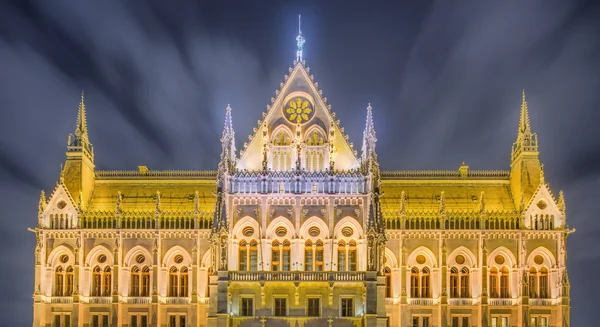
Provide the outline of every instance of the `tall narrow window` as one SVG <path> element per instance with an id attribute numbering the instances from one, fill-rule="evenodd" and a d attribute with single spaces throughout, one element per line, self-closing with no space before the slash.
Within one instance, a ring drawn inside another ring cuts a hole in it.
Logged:
<path id="1" fill-rule="evenodd" d="M 168 296 L 171 297 L 177 297 L 178 285 L 178 269 L 174 266 L 170 268 L 169 275 L 169 289 Z"/>
<path id="2" fill-rule="evenodd" d="M 290 271 L 291 261 L 291 248 L 290 243 L 287 239 L 283 242 L 282 253 L 282 267 L 282 271 Z"/>
<path id="3" fill-rule="evenodd" d="M 548 286 L 548 271 L 546 267 L 542 267 L 540 271 L 539 282 L 539 294 L 540 298 L 547 298 L 549 297 Z"/>
<path id="4" fill-rule="evenodd" d="M 131 296 L 135 297 L 140 296 L 140 288 L 139 290 L 140 282 L 140 272 L 138 267 L 136 266 L 135 266 L 131 268 L 130 279 L 130 296 Z"/>
<path id="5" fill-rule="evenodd" d="M 490 271 L 490 288 L 491 292 L 490 296 L 493 298 L 497 298 L 499 297 L 498 286 L 498 271 L 496 267 L 492 267 Z"/>
<path id="6" fill-rule="evenodd" d="M 144 266 L 142 270 L 141 290 L 140 295 L 145 297 L 149 296 L 150 282 L 150 270 L 148 266 Z"/>
<path id="7" fill-rule="evenodd" d="M 500 279 L 500 294 L 501 298 L 509 298 L 509 272 L 507 267 L 503 267 L 501 270 Z"/>
<path id="8" fill-rule="evenodd" d="M 344 241 L 340 241 L 338 247 L 338 271 L 346 271 L 346 248 L 345 243 Z"/>
<path id="9" fill-rule="evenodd" d="M 310 317 L 319 317 L 320 315 L 320 299 L 318 298 L 309 298 L 307 301 L 307 316 Z"/>
<path id="10" fill-rule="evenodd" d="M 313 247 L 312 243 L 309 239 L 305 244 L 304 259 L 304 265 L 305 271 L 313 271 L 314 268 L 313 263 Z"/>
<path id="11" fill-rule="evenodd" d="M 73 268 L 74 267 L 70 266 L 66 269 L 66 282 L 65 293 L 63 293 L 67 296 L 71 296 L 73 292 L 74 279 Z"/>
<path id="12" fill-rule="evenodd" d="M 55 296 L 63 296 L 64 294 L 64 279 L 63 268 L 59 266 L 59 267 L 56 268 L 55 273 L 55 290 L 54 292 Z"/>
<path id="13" fill-rule="evenodd" d="M 450 277 L 450 297 L 453 298 L 458 298 L 459 296 L 459 281 L 458 270 L 455 266 L 451 268 Z M 458 324 L 458 317 L 455 317 L 457 321 L 457 326 Z"/>
<path id="14" fill-rule="evenodd" d="M 254 315 L 253 298 L 241 298 L 241 301 L 240 316 L 245 316 L 249 317 Z"/>
<path id="15" fill-rule="evenodd" d="M 391 274 L 391 270 L 390 267 L 385 267 L 384 273 L 385 273 L 386 298 L 391 298 L 392 296 Z"/>
<path id="16" fill-rule="evenodd" d="M 249 254 L 250 267 L 250 271 L 257 271 L 258 255 L 258 246 L 256 240 L 252 240 L 250 243 Z"/>
<path id="17" fill-rule="evenodd" d="M 431 297 L 430 290 L 430 272 L 428 267 L 424 267 L 422 271 L 421 282 L 421 297 L 426 298 L 427 298 Z"/>
<path id="18" fill-rule="evenodd" d="M 102 285 L 102 271 L 100 267 L 99 266 L 95 266 L 93 270 L 92 283 L 92 296 L 101 296 L 102 292 L 101 283 Z"/>
<path id="19" fill-rule="evenodd" d="M 315 252 L 315 256 L 314 254 L 315 259 L 315 263 L 314 268 L 315 266 L 315 271 L 323 271 L 324 256 L 323 251 L 324 251 L 323 242 L 319 239 L 316 243 Z"/>
<path id="20" fill-rule="evenodd" d="M 274 240 L 272 243 L 272 271 L 279 271 L 281 270 L 280 263 L 281 258 L 280 253 L 281 251 L 278 240 Z"/>
<path id="21" fill-rule="evenodd" d="M 536 298 L 538 297 L 537 292 L 537 272 L 535 268 L 531 267 L 529 271 L 529 279 L 528 277 L 529 283 L 529 297 L 532 298 Z"/>
<path id="22" fill-rule="evenodd" d="M 182 267 L 180 271 L 179 282 L 179 297 L 187 297 L 188 295 L 188 271 L 187 267 Z"/>
<path id="23" fill-rule="evenodd" d="M 470 277 L 469 270 L 466 266 L 461 269 L 460 282 L 460 297 L 463 298 L 469 298 L 470 296 Z"/>
<path id="24" fill-rule="evenodd" d="M 111 278 L 111 268 L 108 266 L 104 268 L 102 281 L 103 283 L 102 294 L 104 296 L 110 296 L 111 292 Z"/>
<path id="25" fill-rule="evenodd" d="M 420 285 L 420 276 L 419 271 L 417 267 L 413 267 L 411 271 L 411 297 L 414 298 L 419 298 L 420 296 L 419 290 L 420 288 L 419 283 Z"/>
<path id="26" fill-rule="evenodd" d="M 248 254 L 247 256 L 248 251 L 247 247 L 246 242 L 242 240 L 239 244 L 239 270 L 242 271 L 247 271 L 248 269 Z"/>
<path id="27" fill-rule="evenodd" d="M 350 241 L 348 245 L 348 271 L 356 271 L 357 269 L 357 249 L 356 244 L 354 241 Z"/>
<path id="28" fill-rule="evenodd" d="M 275 305 L 274 312 L 274 316 L 287 316 L 287 303 L 286 298 L 275 298 Z"/>

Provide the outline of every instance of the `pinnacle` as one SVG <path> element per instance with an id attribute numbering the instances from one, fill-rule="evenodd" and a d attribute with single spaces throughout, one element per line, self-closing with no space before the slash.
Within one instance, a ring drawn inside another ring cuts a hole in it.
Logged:
<path id="1" fill-rule="evenodd" d="M 531 130 L 527 103 L 524 89 L 523 88 L 522 95 L 522 99 L 521 110 L 519 126 L 519 134 L 526 133 L 524 132 L 528 132 Z"/>

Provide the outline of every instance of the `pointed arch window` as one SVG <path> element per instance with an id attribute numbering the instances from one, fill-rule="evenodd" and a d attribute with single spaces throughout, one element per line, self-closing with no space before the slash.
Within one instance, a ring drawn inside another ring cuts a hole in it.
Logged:
<path id="1" fill-rule="evenodd" d="M 537 270 L 533 267 L 531 267 L 529 271 L 528 285 L 529 287 L 529 297 L 533 298 L 537 298 L 538 297 L 537 288 Z"/>
<path id="2" fill-rule="evenodd" d="M 305 271 L 323 271 L 323 243 L 320 239 L 313 244 L 309 239 L 305 245 L 305 266 L 304 264 Z"/>
<path id="3" fill-rule="evenodd" d="M 169 271 L 169 280 L 168 291 L 169 289 L 168 296 L 171 297 L 177 297 L 178 295 L 178 271 L 177 267 L 173 266 L 172 266 Z"/>
<path id="4" fill-rule="evenodd" d="M 102 270 L 99 266 L 95 266 L 93 269 L 92 278 L 92 296 L 101 296 L 102 294 Z"/>
<path id="5" fill-rule="evenodd" d="M 343 240 L 338 243 L 338 271 L 357 271 L 357 247 L 356 243 L 353 239 L 346 244 Z"/>
<path id="6" fill-rule="evenodd" d="M 304 265 L 305 271 L 313 271 L 314 267 L 314 255 L 312 242 L 309 239 L 305 244 L 305 252 L 304 259 L 305 263 Z"/>
<path id="7" fill-rule="evenodd" d="M 391 298 L 392 296 L 392 285 L 391 272 L 391 268 L 387 266 L 386 266 L 384 271 L 385 279 L 385 286 L 386 286 L 385 290 L 386 298 Z"/>
<path id="8" fill-rule="evenodd" d="M 142 270 L 141 287 L 140 296 L 144 296 L 145 297 L 149 296 L 150 282 L 150 270 L 148 266 L 144 266 Z"/>
<path id="9" fill-rule="evenodd" d="M 460 297 L 463 298 L 469 298 L 470 296 L 470 272 L 468 268 L 464 266 L 461 270 L 460 275 Z"/>
<path id="10" fill-rule="evenodd" d="M 249 243 L 243 240 L 239 244 L 238 249 L 239 247 L 239 258 L 238 256 L 239 264 L 239 271 L 257 271 L 258 255 L 258 244 L 255 239 L 249 242 Z"/>
<path id="11" fill-rule="evenodd" d="M 64 277 L 63 268 L 59 265 L 55 270 L 55 276 L 54 295 L 57 296 L 63 296 L 64 294 Z"/>
<path id="12" fill-rule="evenodd" d="M 130 277 L 130 296 L 134 296 L 135 297 L 140 296 L 140 269 L 136 266 L 135 266 L 131 268 Z"/>
<path id="13" fill-rule="evenodd" d="M 106 266 L 103 271 L 102 286 L 102 295 L 105 296 L 109 296 L 111 293 L 111 286 L 112 274 L 110 266 Z"/>
<path id="14" fill-rule="evenodd" d="M 450 273 L 450 298 L 470 298 L 470 273 L 468 268 L 464 267 L 460 270 L 456 267 L 452 267 Z"/>
<path id="15" fill-rule="evenodd" d="M 507 267 L 503 267 L 500 271 L 500 294 L 501 298 L 509 298 L 509 271 Z"/>
<path id="16" fill-rule="evenodd" d="M 548 271 L 546 267 L 542 267 L 540 271 L 539 282 L 539 292 L 540 298 L 549 298 L 548 285 Z"/>
<path id="17" fill-rule="evenodd" d="M 548 282 L 548 270 L 546 267 L 542 267 L 539 272 L 532 266 L 529 271 L 529 298 L 549 298 L 550 294 L 549 295 Z"/>
<path id="18" fill-rule="evenodd" d="M 179 291 L 178 296 L 181 297 L 187 297 L 188 295 L 189 284 L 188 273 L 188 268 L 183 266 L 180 270 L 179 281 Z"/>
<path id="19" fill-rule="evenodd" d="M 490 296 L 492 298 L 499 298 L 498 286 L 499 284 L 499 275 L 498 270 L 495 266 L 490 269 L 490 291 L 491 289 Z"/>
<path id="20" fill-rule="evenodd" d="M 421 281 L 421 297 L 424 298 L 430 298 L 431 296 L 430 287 L 431 289 L 430 282 L 431 278 L 430 277 L 430 271 L 428 267 L 424 267 L 422 270 Z"/>
<path id="21" fill-rule="evenodd" d="M 420 296 L 420 277 L 419 270 L 416 266 L 411 269 L 411 297 L 414 298 L 419 298 Z"/>
<path id="22" fill-rule="evenodd" d="M 74 281 L 74 270 L 72 266 L 68 266 L 66 270 L 66 274 L 65 295 L 70 297 L 73 293 Z"/>
<path id="23" fill-rule="evenodd" d="M 458 270 L 456 267 L 452 267 L 450 273 L 450 297 L 453 298 L 458 298 L 459 296 L 459 275 Z"/>

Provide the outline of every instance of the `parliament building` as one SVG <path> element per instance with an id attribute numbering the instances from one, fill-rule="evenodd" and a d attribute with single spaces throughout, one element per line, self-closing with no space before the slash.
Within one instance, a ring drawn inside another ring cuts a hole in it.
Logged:
<path id="1" fill-rule="evenodd" d="M 372 115 L 377 113 L 369 104 L 360 151 L 355 150 L 302 57 L 303 36 L 299 33 L 296 59 L 243 148 L 237 152 L 231 107 L 226 106 L 220 161 L 216 170 L 153 170 L 141 165 L 137 170 L 108 171 L 95 169 L 95 153 L 88 134 L 84 97 L 80 101 L 75 131 L 68 138 L 66 159 L 55 187 L 47 197 L 42 190 L 39 202 L 36 233 L 33 326 L 56 327 L 209 327 L 510 327 L 570 327 L 570 286 L 566 264 L 566 239 L 573 230 L 567 227 L 563 192 L 555 196 L 546 182 L 538 151 L 538 138 L 531 128 L 526 99 L 523 93 L 516 139 L 510 153 L 509 170 L 473 170 L 463 163 L 455 170 L 381 170 L 377 159 L 377 137 Z"/>

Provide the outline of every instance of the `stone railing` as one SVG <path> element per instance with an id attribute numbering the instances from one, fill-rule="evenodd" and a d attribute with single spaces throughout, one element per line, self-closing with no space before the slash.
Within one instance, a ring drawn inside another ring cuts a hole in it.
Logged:
<path id="1" fill-rule="evenodd" d="M 47 297 L 46 300 L 47 303 L 58 304 L 68 304 L 73 303 L 73 297 L 69 296 L 53 296 L 51 297 Z"/>
<path id="2" fill-rule="evenodd" d="M 405 170 L 403 171 L 381 171 L 381 177 L 383 180 L 404 179 L 458 179 L 462 178 L 471 179 L 509 179 L 510 170 L 468 170 L 464 175 L 458 170 Z"/>
<path id="3" fill-rule="evenodd" d="M 253 322 L 260 324 L 260 323 L 264 322 L 266 326 L 283 324 L 289 326 L 304 326 L 309 325 L 327 326 L 330 321 L 335 326 L 335 322 L 340 322 L 345 326 L 361 327 L 366 327 L 364 323 L 364 318 L 358 317 L 317 317 L 295 316 L 268 316 L 258 315 L 249 317 L 237 316 L 231 317 L 232 326 L 236 327 L 250 323 L 254 326 Z"/>
<path id="4" fill-rule="evenodd" d="M 95 171 L 96 179 L 171 179 L 202 179 L 213 180 L 217 177 L 217 172 L 212 170 L 143 170 L 99 170 Z"/>
<path id="5" fill-rule="evenodd" d="M 507 298 L 494 298 L 492 299 L 488 299 L 488 304 L 492 306 L 509 306 L 516 305 L 518 301 L 517 299 Z"/>
<path id="6" fill-rule="evenodd" d="M 151 298 L 149 297 L 127 297 L 125 302 L 129 304 L 147 304 L 151 303 Z"/>
<path id="7" fill-rule="evenodd" d="M 91 304 L 108 304 L 112 303 L 112 298 L 109 296 L 105 296 L 101 297 L 89 297 L 87 302 Z"/>
<path id="8" fill-rule="evenodd" d="M 534 299 L 530 298 L 527 303 L 531 306 L 550 306 L 554 304 L 554 300 L 552 299 L 544 299 L 542 298 L 538 299 Z"/>
<path id="9" fill-rule="evenodd" d="M 427 298 L 412 298 L 408 300 L 408 305 L 428 306 L 437 304 L 437 299 Z"/>
<path id="10" fill-rule="evenodd" d="M 166 304 L 188 304 L 191 302 L 189 297 L 164 297 L 161 302 L 165 303 Z"/>
<path id="11" fill-rule="evenodd" d="M 365 272 L 308 272 L 299 271 L 283 272 L 257 271 L 238 271 L 236 272 L 230 272 L 229 275 L 231 281 L 339 281 L 345 281 L 352 282 L 365 280 Z"/>
<path id="12" fill-rule="evenodd" d="M 467 298 L 450 298 L 452 299 L 448 299 L 448 304 L 451 306 L 460 306 L 477 305 L 479 301 L 477 300 L 479 299 Z"/>

